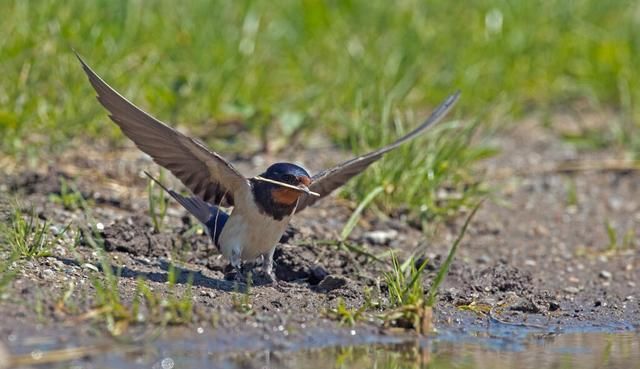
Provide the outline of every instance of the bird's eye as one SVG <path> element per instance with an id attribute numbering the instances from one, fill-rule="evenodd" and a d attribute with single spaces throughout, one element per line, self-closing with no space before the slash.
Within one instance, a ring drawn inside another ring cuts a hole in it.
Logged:
<path id="1" fill-rule="evenodd" d="M 282 176 L 282 180 L 288 183 L 295 183 L 297 180 L 296 176 L 289 174 L 285 174 Z"/>

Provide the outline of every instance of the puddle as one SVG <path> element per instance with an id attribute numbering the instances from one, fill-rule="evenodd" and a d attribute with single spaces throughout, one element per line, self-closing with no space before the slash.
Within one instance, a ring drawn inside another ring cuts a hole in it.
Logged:
<path id="1" fill-rule="evenodd" d="M 402 336 L 356 335 L 331 331 L 313 330 L 297 337 L 280 341 L 248 334 L 235 334 L 224 337 L 182 332 L 141 346 L 122 345 L 94 346 L 88 347 L 84 358 L 73 358 L 37 364 L 38 360 L 47 361 L 47 352 L 57 348 L 54 338 L 27 338 L 13 341 L 19 345 L 11 347 L 14 354 L 23 354 L 23 365 L 13 367 L 32 367 L 88 369 L 95 368 L 149 368 L 158 369 L 191 368 L 265 369 L 270 368 L 306 368 L 310 369 L 345 368 L 355 369 L 376 368 L 537 368 L 635 368 L 640 361 L 640 334 L 632 332 L 606 333 L 602 332 L 552 333 L 519 332 L 513 331 L 509 334 L 488 331 L 465 334 L 444 332 L 431 338 L 421 338 Z"/>

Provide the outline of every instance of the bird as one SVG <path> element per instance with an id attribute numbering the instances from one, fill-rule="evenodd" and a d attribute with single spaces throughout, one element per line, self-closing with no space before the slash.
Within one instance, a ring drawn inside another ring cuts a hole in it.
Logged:
<path id="1" fill-rule="evenodd" d="M 422 124 L 394 142 L 371 152 L 364 154 L 312 175 L 304 167 L 288 162 L 274 163 L 258 176 L 246 178 L 227 160 L 195 138 L 189 137 L 142 110 L 121 95 L 92 70 L 76 51 L 79 61 L 97 95 L 97 100 L 107 111 L 112 121 L 119 126 L 124 135 L 131 139 L 139 149 L 150 156 L 154 162 L 168 170 L 192 192 L 188 197 L 166 187 L 147 173 L 150 178 L 158 184 L 202 224 L 212 242 L 242 277 L 242 262 L 262 260 L 262 270 L 275 284 L 276 278 L 273 268 L 273 257 L 278 243 L 293 216 L 327 196 L 363 171 L 390 151 L 415 138 L 440 121 L 448 113 L 458 100 L 461 91 L 453 92 L 440 104 Z M 225 212 L 221 207 L 232 208 L 230 213 Z"/>

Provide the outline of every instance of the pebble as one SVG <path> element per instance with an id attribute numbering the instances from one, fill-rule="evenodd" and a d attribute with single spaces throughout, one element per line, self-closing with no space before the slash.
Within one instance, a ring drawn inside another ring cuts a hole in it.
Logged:
<path id="1" fill-rule="evenodd" d="M 484 254 L 482 255 L 475 260 L 480 264 L 488 264 L 491 262 L 491 258 L 488 255 Z"/>
<path id="2" fill-rule="evenodd" d="M 608 280 L 612 279 L 612 273 L 608 271 L 604 270 L 603 270 L 599 273 L 599 277 L 603 279 Z"/>
<path id="3" fill-rule="evenodd" d="M 329 275 L 329 274 L 323 266 L 319 265 L 316 265 L 310 268 L 310 276 L 309 280 L 311 284 L 317 284 Z"/>
<path id="4" fill-rule="evenodd" d="M 326 292 L 334 290 L 339 288 L 347 284 L 347 280 L 345 278 L 337 276 L 328 275 L 327 277 L 326 277 L 319 283 L 318 288 L 321 290 Z"/>
<path id="5" fill-rule="evenodd" d="M 368 241 L 374 244 L 381 245 L 387 244 L 398 236 L 398 231 L 392 229 L 387 230 L 380 230 L 368 232 L 364 233 L 364 238 Z"/>
<path id="6" fill-rule="evenodd" d="M 614 211 L 620 210 L 622 206 L 624 203 L 622 199 L 618 197 L 611 197 L 608 202 L 609 208 Z"/>
<path id="7" fill-rule="evenodd" d="M 211 291 L 208 289 L 204 289 L 200 291 L 200 294 L 204 296 L 211 297 L 211 298 L 215 297 L 215 294 Z"/>
<path id="8" fill-rule="evenodd" d="M 50 269 L 46 269 L 42 270 L 41 274 L 44 279 L 50 279 L 54 278 L 55 274 L 56 274 L 54 270 Z"/>
<path id="9" fill-rule="evenodd" d="M 85 263 L 81 265 L 82 268 L 89 269 L 96 272 L 99 272 L 99 269 L 94 265 L 89 263 Z"/>
<path id="10" fill-rule="evenodd" d="M 537 265 L 536 261 L 531 259 L 527 259 L 526 261 L 525 259 L 524 265 L 532 267 L 535 267 Z"/>
<path id="11" fill-rule="evenodd" d="M 571 276 L 568 278 L 569 282 L 574 283 L 576 284 L 580 282 L 579 278 L 578 278 L 574 276 Z"/>
<path id="12" fill-rule="evenodd" d="M 534 227 L 533 231 L 535 236 L 540 236 L 544 237 L 549 236 L 550 232 L 549 229 L 542 225 L 538 225 Z"/>
<path id="13" fill-rule="evenodd" d="M 577 294 L 579 291 L 578 287 L 570 286 L 569 287 L 565 287 L 563 290 L 568 293 L 573 294 Z"/>

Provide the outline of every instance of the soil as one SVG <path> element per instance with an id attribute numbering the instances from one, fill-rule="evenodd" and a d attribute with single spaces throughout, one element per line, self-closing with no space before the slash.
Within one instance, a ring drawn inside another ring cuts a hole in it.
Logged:
<path id="1" fill-rule="evenodd" d="M 16 277 L 5 290 L 0 304 L 0 337 L 41 328 L 47 332 L 70 331 L 77 337 L 96 334 L 96 324 L 78 324 L 78 317 L 94 308 L 95 300 L 91 278 L 101 266 L 98 252 L 90 245 L 89 233 L 102 240 L 112 266 L 119 270 L 118 288 L 125 302 L 133 301 L 138 278 L 143 278 L 156 294 L 192 292 L 197 315 L 191 326 L 211 325 L 228 340 L 256 330 L 266 340 L 276 332 L 304 331 L 314 327 L 349 332 L 354 328 L 344 327 L 328 316 L 327 311 L 343 300 L 348 307 L 361 307 L 368 295 L 384 300 L 385 285 L 382 273 L 389 267 L 368 255 L 339 247 L 338 236 L 354 205 L 333 196 L 296 216 L 275 255 L 277 285 L 257 273 L 250 287 L 237 284 L 228 272 L 227 264 L 190 217 L 172 200 L 162 231 L 154 232 L 147 210 L 146 182 L 140 170 L 155 168 L 149 159 L 132 147 L 115 150 L 98 146 L 87 152 L 68 152 L 50 160 L 47 167 L 24 171 L 17 165 L 5 167 L 1 186 L 3 214 L 7 212 L 9 200 L 16 195 L 59 230 L 72 223 L 71 230 L 84 229 L 84 235 L 73 249 L 75 232 L 67 232 L 53 249 L 51 256 L 20 262 Z M 513 324 L 552 331 L 582 329 L 637 330 L 640 320 L 640 195 L 640 172 L 598 165 L 603 159 L 621 157 L 617 151 L 580 152 L 531 120 L 502 133 L 491 143 L 501 150 L 500 154 L 479 165 L 492 191 L 470 226 L 442 289 L 434 311 L 438 330 L 481 330 L 489 324 Z M 428 234 L 411 226 L 403 217 L 384 217 L 377 213 L 367 211 L 349 239 L 375 256 L 394 249 L 403 259 L 416 250 L 426 250 L 422 256 L 430 259 L 423 279 L 428 287 L 462 226 L 464 216 L 440 226 Z M 347 156 L 338 150 L 309 149 L 301 158 L 285 152 L 278 158 L 262 155 L 233 161 L 245 175 L 255 174 L 269 162 L 293 157 L 309 164 L 314 172 Z M 88 201 L 88 210 L 68 210 L 52 199 L 63 190 L 62 182 L 74 183 Z M 375 322 L 358 322 L 358 332 L 382 333 Z M 593 164 L 590 170 L 570 168 L 565 164 L 575 159 Z M 171 263 L 177 264 L 178 276 L 174 288 L 167 281 Z M 617 247 L 612 247 L 605 223 L 611 225 L 618 234 Z M 73 283 L 72 298 L 60 304 Z M 623 245 L 624 234 L 631 232 L 633 241 Z M 281 343 L 296 340 L 294 335 L 278 338 Z M 248 307 L 238 303 L 248 291 Z M 165 180 L 175 188 L 183 188 L 171 178 Z"/>

